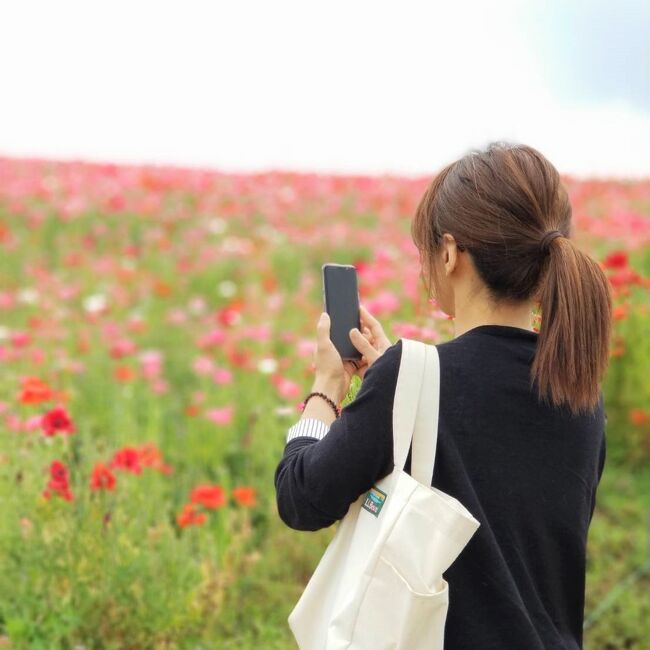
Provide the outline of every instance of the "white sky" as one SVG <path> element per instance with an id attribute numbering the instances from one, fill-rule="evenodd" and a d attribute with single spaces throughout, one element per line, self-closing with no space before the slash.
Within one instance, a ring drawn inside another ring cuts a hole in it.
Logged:
<path id="1" fill-rule="evenodd" d="M 604 91 L 587 93 L 565 75 L 556 86 L 557 71 L 571 70 L 579 40 L 567 32 L 567 16 L 544 10 L 544 20 L 537 20 L 544 2 L 528 10 L 532 0 L 461 1 L 353 0 L 248 2 L 243 0 L 130 2 L 0 0 L 0 155 L 163 163 L 241 170 L 284 169 L 345 172 L 431 173 L 470 149 L 499 138 L 523 142 L 539 148 L 560 171 L 583 176 L 650 176 L 650 106 L 614 90 L 589 66 L 590 52 L 582 52 L 582 69 L 590 69 L 590 83 Z M 649 67 L 620 49 L 611 77 L 643 64 L 642 82 L 647 82 Z M 580 24 L 580 1 L 566 0 L 563 5 L 574 3 L 573 18 Z M 624 26 L 618 43 L 627 42 Z"/>

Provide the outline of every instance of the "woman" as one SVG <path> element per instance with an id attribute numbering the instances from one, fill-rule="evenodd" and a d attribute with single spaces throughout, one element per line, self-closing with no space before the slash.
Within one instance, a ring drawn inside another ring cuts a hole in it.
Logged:
<path id="1" fill-rule="evenodd" d="M 493 143 L 484 151 L 473 151 L 443 169 L 432 181 L 418 205 L 410 233 L 420 253 L 427 289 L 442 310 L 454 318 L 455 338 L 437 345 L 441 373 L 438 447 L 431 485 L 457 498 L 482 524 L 444 576 L 449 584 L 449 606 L 445 631 L 446 650 L 521 650 L 576 649 L 582 647 L 587 536 L 606 453 L 604 404 L 600 385 L 608 364 L 612 301 L 608 282 L 599 265 L 571 242 L 571 205 L 556 168 L 533 147 Z M 350 338 L 363 356 L 360 369 L 343 362 L 329 339 L 329 317 L 322 316 L 317 328 L 316 373 L 313 390 L 322 394 L 309 398 L 299 422 L 289 429 L 285 451 L 275 473 L 278 512 L 284 523 L 297 530 L 312 531 L 329 526 L 344 516 L 352 502 L 393 469 L 392 408 L 401 354 L 401 339 L 391 345 L 378 321 L 362 307 L 360 313 L 363 332 L 351 331 Z M 356 398 L 337 417 L 332 405 L 342 402 L 354 373 L 364 378 Z M 532 325 L 533 309 L 539 304 L 543 312 L 539 332 Z M 410 451 L 404 471 L 410 472 Z"/>

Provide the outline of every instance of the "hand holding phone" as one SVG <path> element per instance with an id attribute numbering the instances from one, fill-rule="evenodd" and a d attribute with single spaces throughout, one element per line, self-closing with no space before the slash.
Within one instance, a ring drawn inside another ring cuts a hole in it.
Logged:
<path id="1" fill-rule="evenodd" d="M 360 329 L 361 325 L 360 320 L 359 299 L 356 268 L 350 265 L 327 263 L 322 265 L 323 291 L 324 310 L 330 316 L 330 339 L 339 353 L 343 361 L 350 360 L 361 361 L 362 354 L 351 341 L 349 333 L 352 328 Z"/>
<path id="2" fill-rule="evenodd" d="M 363 378 L 367 369 L 392 344 L 386 336 L 380 322 L 371 315 L 365 307 L 359 305 L 359 298 L 356 269 L 352 265 L 322 264 L 324 310 L 330 315 L 330 338 L 343 360 L 352 361 L 356 367 L 356 374 Z M 361 331 L 356 337 L 350 334 L 352 327 Z"/>

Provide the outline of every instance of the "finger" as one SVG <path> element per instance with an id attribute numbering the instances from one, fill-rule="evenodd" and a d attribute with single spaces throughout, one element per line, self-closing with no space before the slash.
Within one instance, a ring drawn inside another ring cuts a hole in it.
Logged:
<path id="1" fill-rule="evenodd" d="M 362 330 L 361 334 L 370 344 L 374 349 L 378 349 L 376 345 L 374 345 L 374 338 L 371 333 L 369 329 L 367 327 L 363 327 L 363 332 Z M 358 328 L 354 328 L 355 330 Z M 363 359 L 363 354 L 362 357 Z"/>
<path id="2" fill-rule="evenodd" d="M 367 362 L 366 362 L 363 357 L 361 359 L 357 360 L 346 361 L 345 364 L 349 364 L 350 374 L 360 376 L 358 377 L 363 378 L 363 375 L 367 366 Z"/>
<path id="3" fill-rule="evenodd" d="M 377 319 L 373 317 L 363 305 L 360 305 L 360 310 L 363 324 L 368 327 L 374 339 L 374 342 L 379 349 L 383 351 L 384 350 L 392 345 L 385 333 L 381 324 Z"/>
<path id="4" fill-rule="evenodd" d="M 350 372 L 350 373 L 355 374 L 358 369 L 359 365 L 359 361 L 353 360 L 347 360 L 343 361 L 344 368 Z"/>
<path id="5" fill-rule="evenodd" d="M 363 323 L 368 327 L 373 335 L 377 337 L 383 335 L 383 329 L 379 321 L 373 316 L 370 313 L 363 305 L 360 305 L 360 310 L 362 318 Z"/>
<path id="6" fill-rule="evenodd" d="M 350 339 L 357 350 L 362 353 L 362 354 L 370 365 L 379 355 L 379 353 L 363 335 L 358 329 L 354 328 L 350 330 L 349 335 Z"/>

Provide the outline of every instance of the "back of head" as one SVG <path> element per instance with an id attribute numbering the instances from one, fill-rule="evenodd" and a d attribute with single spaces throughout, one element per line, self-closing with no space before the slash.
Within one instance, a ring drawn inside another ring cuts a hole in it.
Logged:
<path id="1" fill-rule="evenodd" d="M 572 413 L 587 412 L 598 406 L 601 382 L 608 366 L 611 329 L 612 301 L 610 285 L 600 265 L 573 244 L 570 200 L 557 170 L 540 152 L 530 146 L 498 142 L 489 144 L 484 151 L 474 150 L 443 168 L 431 182 L 419 204 L 411 226 L 412 237 L 428 270 L 427 291 L 431 277 L 436 282 L 434 258 L 440 249 L 443 233 L 450 233 L 462 248 L 467 250 L 494 303 L 535 299 L 540 304 L 542 317 L 536 353 L 531 370 L 531 387 L 536 386 L 538 397 L 555 405 L 568 405 Z"/>

